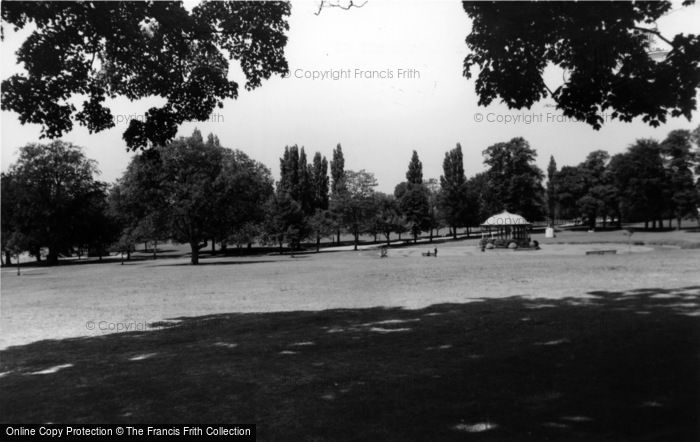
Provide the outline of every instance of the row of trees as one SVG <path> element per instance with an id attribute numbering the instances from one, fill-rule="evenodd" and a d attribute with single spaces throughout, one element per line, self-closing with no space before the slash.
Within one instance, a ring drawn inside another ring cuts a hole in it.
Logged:
<path id="1" fill-rule="evenodd" d="M 564 166 L 558 171 L 554 157 L 550 158 L 548 170 L 547 201 L 548 217 L 552 220 L 559 218 L 581 218 L 591 227 L 595 229 L 597 220 L 615 220 L 619 225 L 623 220 L 644 222 L 646 227 L 664 227 L 664 219 L 668 219 L 668 228 L 674 219 L 679 229 L 683 218 L 698 218 L 700 180 L 696 182 L 694 174 L 700 174 L 700 157 L 697 147 L 700 143 L 700 127 L 693 132 L 686 130 L 674 130 L 661 142 L 651 139 L 640 139 L 630 146 L 626 152 L 612 156 L 601 150 L 591 152 L 583 162 L 575 166 Z"/>
<path id="2" fill-rule="evenodd" d="M 122 177 L 110 186 L 95 179 L 97 167 L 77 146 L 59 141 L 45 145 L 33 144 L 21 148 L 19 159 L 2 177 L 2 246 L 7 264 L 11 255 L 26 251 L 41 260 L 41 249 L 48 249 L 47 260 L 55 264 L 60 256 L 86 251 L 100 257 L 109 251 L 120 251 L 128 257 L 138 243 L 151 243 L 155 252 L 157 242 L 170 240 L 191 245 L 191 263 L 198 264 L 200 250 L 208 244 L 241 247 L 259 243 L 299 249 L 304 241 L 313 240 L 318 250 L 322 238 L 331 237 L 339 244 L 343 231 L 353 235 L 355 250 L 363 233 L 391 241 L 392 235 L 411 234 L 414 241 L 425 231 L 432 241 L 434 231 L 447 226 L 455 239 L 459 228 L 471 228 L 502 209 L 521 214 L 531 221 L 580 218 L 595 228 L 597 220 L 638 221 L 663 226 L 663 219 L 675 218 L 679 228 L 684 217 L 696 218 L 700 199 L 693 171 L 697 174 L 699 128 L 694 132 L 679 130 L 671 132 L 663 142 L 639 140 L 625 152 L 612 157 L 604 151 L 593 151 L 580 165 L 558 168 L 551 157 L 544 189 L 544 174 L 535 164 L 537 153 L 523 137 L 495 144 L 482 151 L 487 170 L 466 178 L 461 145 L 445 153 L 441 178 L 424 180 L 420 156 L 414 151 L 407 167 L 406 180 L 396 185 L 392 195 L 376 191 L 377 181 L 371 172 L 347 170 L 341 145 L 336 146 L 330 163 L 317 151 L 309 163 L 304 147 L 287 146 L 280 161 L 280 180 L 275 184 L 268 168 L 239 151 L 222 147 L 217 137 L 210 134 L 205 142 L 200 131 L 136 154 Z"/>

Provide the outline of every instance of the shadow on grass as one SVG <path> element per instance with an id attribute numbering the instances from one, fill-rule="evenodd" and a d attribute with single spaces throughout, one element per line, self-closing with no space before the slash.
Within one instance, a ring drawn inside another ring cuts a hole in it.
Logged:
<path id="1" fill-rule="evenodd" d="M 257 423 L 260 440 L 485 440 L 698 441 L 700 418 L 700 285 L 669 290 L 652 288 L 621 292 L 593 291 L 582 297 L 557 300 L 515 297 L 458 304 L 440 304 L 417 310 L 382 308 L 248 314 L 230 314 L 177 318 L 149 331 L 33 343 L 0 351 L 1 420 L 5 422 L 143 423 Z"/>

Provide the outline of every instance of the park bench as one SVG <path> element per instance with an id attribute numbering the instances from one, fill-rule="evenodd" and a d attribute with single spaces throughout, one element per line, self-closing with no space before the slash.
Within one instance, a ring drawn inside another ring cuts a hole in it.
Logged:
<path id="1" fill-rule="evenodd" d="M 614 249 L 610 250 L 600 250 L 586 251 L 586 255 L 599 255 L 612 254 L 616 254 L 616 250 Z"/>

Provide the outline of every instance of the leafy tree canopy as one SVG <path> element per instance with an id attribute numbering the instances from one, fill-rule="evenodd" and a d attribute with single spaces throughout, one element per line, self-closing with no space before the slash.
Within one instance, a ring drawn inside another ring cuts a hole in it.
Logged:
<path id="1" fill-rule="evenodd" d="M 39 257 L 38 249 L 46 246 L 49 250 L 49 262 L 57 263 L 59 254 L 66 252 L 76 245 L 92 242 L 104 233 L 98 230 L 106 225 L 101 218 L 101 208 L 106 198 L 106 185 L 94 179 L 98 172 L 95 162 L 86 158 L 81 147 L 59 141 L 48 144 L 29 144 L 20 149 L 18 160 L 3 177 L 2 213 L 4 234 L 7 226 L 22 234 L 25 239 L 24 243 L 33 255 Z"/>
<path id="2" fill-rule="evenodd" d="M 522 138 L 514 138 L 508 142 L 497 143 L 483 151 L 485 165 L 490 168 L 487 172 L 489 196 L 487 198 L 492 213 L 505 209 L 514 213 L 518 213 L 530 220 L 540 220 L 543 214 L 544 190 L 542 183 L 544 176 L 543 172 L 536 166 L 535 161 L 537 154 L 535 149 L 531 148 L 528 142 Z"/>
<path id="3" fill-rule="evenodd" d="M 406 175 L 407 182 L 411 185 L 421 185 L 423 182 L 422 163 L 419 158 L 417 152 L 414 150 L 410 161 Z"/>
<path id="4" fill-rule="evenodd" d="M 584 121 L 598 130 L 604 121 L 602 114 L 610 110 L 611 117 L 628 122 L 638 116 L 654 127 L 666 122 L 668 116 L 684 116 L 690 121 L 692 111 L 696 109 L 696 93 L 700 80 L 700 37 L 693 34 L 678 34 L 669 38 L 663 37 L 655 27 L 656 20 L 671 9 L 671 1 L 599 3 L 593 2 L 463 2 L 464 9 L 472 20 L 472 31 L 465 40 L 472 52 L 464 60 L 464 76 L 471 78 L 473 66 L 479 69 L 476 85 L 480 105 L 488 105 L 498 97 L 511 108 L 530 108 L 535 102 L 550 96 L 565 116 Z M 562 68 L 568 73 L 564 83 L 552 91 L 544 82 L 543 72 L 550 63 Z M 653 60 L 648 53 L 653 45 L 650 37 L 662 39 L 670 51 L 662 61 Z M 684 5 L 694 2 L 685 0 Z"/>
<path id="5" fill-rule="evenodd" d="M 657 219 L 662 216 L 668 200 L 666 177 L 661 156 L 661 148 L 658 142 L 652 139 L 640 139 L 630 146 L 627 152 L 615 155 L 610 162 L 610 169 L 614 182 L 620 193 L 620 208 L 624 217 L 630 221 L 644 220 L 645 221 Z"/>
<path id="6" fill-rule="evenodd" d="M 446 221 L 452 229 L 453 237 L 456 238 L 456 228 L 467 224 L 469 219 L 469 211 L 475 207 L 470 207 L 466 183 L 466 178 L 463 165 L 463 156 L 460 144 L 458 142 L 455 148 L 445 153 L 445 157 L 443 161 L 443 174 L 440 178 L 440 184 L 441 190 L 439 198 L 440 207 Z"/>
<path id="7" fill-rule="evenodd" d="M 137 213 L 139 218 L 146 217 L 162 220 L 170 238 L 190 245 L 192 254 L 191 263 L 197 265 L 202 242 L 214 237 L 223 238 L 246 223 L 261 221 L 264 215 L 260 209 L 272 192 L 272 182 L 269 170 L 240 151 L 233 151 L 220 146 L 215 136 L 204 142 L 200 132 L 196 129 L 191 137 L 178 139 L 135 156 L 122 181 L 125 190 L 131 193 L 130 200 L 140 196 Z"/>
<path id="8" fill-rule="evenodd" d="M 104 102 L 108 98 L 123 96 L 131 100 L 155 96 L 165 98 L 166 104 L 149 109 L 142 120 L 132 120 L 123 135 L 128 147 L 134 149 L 163 144 L 174 137 L 180 122 L 207 119 L 216 106 L 222 107 L 225 99 L 238 97 L 238 83 L 229 79 L 229 60 L 237 60 L 246 77 L 245 87 L 252 90 L 273 74 L 285 74 L 289 70 L 283 52 L 287 39 L 289 3 L 284 1 L 258 2 L 221 1 L 203 2 L 189 11 L 178 1 L 112 2 L 46 2 L 19 1 L 2 3 L 2 22 L 20 30 L 32 22 L 36 27 L 17 52 L 18 61 L 26 68 L 26 74 L 16 74 L 2 82 L 2 109 L 18 112 L 21 123 L 33 123 L 42 125 L 42 137 L 56 138 L 71 130 L 75 120 L 92 133 L 114 127 L 113 115 Z M 70 100 L 75 97 L 86 97 L 78 110 Z"/>

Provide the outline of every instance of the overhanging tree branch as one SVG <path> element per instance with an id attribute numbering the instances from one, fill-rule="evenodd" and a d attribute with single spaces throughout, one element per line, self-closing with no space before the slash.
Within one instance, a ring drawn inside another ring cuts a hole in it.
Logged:
<path id="1" fill-rule="evenodd" d="M 644 28 L 645 27 L 634 26 L 633 29 L 652 34 L 656 36 L 668 44 L 672 46 L 673 46 L 673 43 L 662 35 L 661 34 L 660 32 L 654 29 Z"/>
<path id="2" fill-rule="evenodd" d="M 353 0 L 351 0 L 345 7 L 339 3 L 332 3 L 326 0 L 321 0 L 318 10 L 314 15 L 319 15 L 324 7 L 332 7 L 339 8 L 344 10 L 348 10 L 354 7 L 357 8 L 361 8 L 367 4 L 369 0 L 367 0 L 361 4 L 355 4 Z"/>

